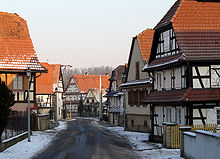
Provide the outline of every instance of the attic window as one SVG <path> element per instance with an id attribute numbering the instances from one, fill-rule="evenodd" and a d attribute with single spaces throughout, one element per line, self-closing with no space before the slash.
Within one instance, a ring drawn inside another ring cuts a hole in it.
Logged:
<path id="1" fill-rule="evenodd" d="M 179 51 L 176 39 L 174 33 L 173 29 L 172 29 L 165 31 L 161 33 L 160 34 L 159 40 L 158 42 L 156 58 L 159 58 L 172 55 L 178 53 Z"/>

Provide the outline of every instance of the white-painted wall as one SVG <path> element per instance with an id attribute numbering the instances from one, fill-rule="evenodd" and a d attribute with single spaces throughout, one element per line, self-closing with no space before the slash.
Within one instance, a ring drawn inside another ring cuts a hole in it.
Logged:
<path id="1" fill-rule="evenodd" d="M 219 159 L 220 153 L 220 135 L 218 134 L 208 132 L 199 130 L 198 130 L 194 132 L 196 133 L 187 133 L 189 132 L 184 133 L 184 154 L 188 156 L 186 157 L 189 157 L 197 159 Z"/>
<path id="2" fill-rule="evenodd" d="M 149 77 L 147 72 L 142 72 L 143 67 L 144 69 L 144 64 L 141 54 L 138 44 L 137 39 L 135 39 L 135 40 L 132 52 L 132 56 L 130 62 L 129 70 L 128 74 L 127 81 L 131 81 L 136 80 L 136 62 L 140 61 L 139 62 L 139 65 L 140 69 L 139 67 L 140 75 L 140 79 L 145 79 Z"/>
<path id="3" fill-rule="evenodd" d="M 163 90 L 163 88 L 167 90 L 171 90 L 171 69 L 165 69 L 161 71 L 155 71 L 154 74 L 155 80 L 154 89 L 158 89 L 156 90 L 161 91 Z M 181 89 L 181 67 L 177 67 L 174 69 L 175 77 L 175 89 Z M 159 87 L 159 81 L 156 80 L 158 80 L 157 75 L 158 77 L 158 73 L 161 74 L 161 79 L 162 87 Z M 165 83 L 164 80 L 164 76 L 165 78 Z"/>

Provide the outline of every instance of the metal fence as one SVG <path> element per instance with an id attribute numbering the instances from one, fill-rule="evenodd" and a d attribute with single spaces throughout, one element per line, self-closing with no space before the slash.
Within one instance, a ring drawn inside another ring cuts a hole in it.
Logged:
<path id="1" fill-rule="evenodd" d="M 26 131 L 27 131 L 27 116 L 28 118 L 27 112 L 10 111 L 10 113 L 7 127 L 5 129 L 1 137 L 2 140 L 8 139 L 20 134 Z"/>

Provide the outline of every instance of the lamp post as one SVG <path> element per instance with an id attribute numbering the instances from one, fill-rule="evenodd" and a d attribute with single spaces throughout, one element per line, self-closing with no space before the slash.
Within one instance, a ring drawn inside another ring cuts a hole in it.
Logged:
<path id="1" fill-rule="evenodd" d="M 57 115 L 57 107 L 58 101 L 57 103 L 58 97 L 58 88 L 56 86 L 55 90 L 56 96 L 55 109 L 55 122 L 56 126 L 58 126 Z"/>
<path id="2" fill-rule="evenodd" d="M 28 78 L 28 142 L 30 142 L 30 83 L 31 71 L 29 67 L 26 71 L 26 74 Z"/>

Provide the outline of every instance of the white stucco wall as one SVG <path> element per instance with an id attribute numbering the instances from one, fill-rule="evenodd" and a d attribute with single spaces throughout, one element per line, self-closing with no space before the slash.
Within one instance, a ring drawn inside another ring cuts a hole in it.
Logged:
<path id="1" fill-rule="evenodd" d="M 149 77 L 148 74 L 149 73 L 143 72 L 142 71 L 143 67 L 144 69 L 144 64 L 140 51 L 137 40 L 136 38 L 135 40 L 132 52 L 132 56 L 130 62 L 129 70 L 128 74 L 127 81 L 131 81 L 136 80 L 136 62 L 140 61 L 139 62 L 139 66 L 140 68 L 139 67 L 140 75 L 140 79 L 145 79 Z"/>
<path id="2" fill-rule="evenodd" d="M 194 133 L 184 133 L 184 154 L 188 156 L 186 157 L 190 157 L 196 159 L 219 159 L 220 153 L 220 135 L 218 134 L 208 132 L 199 130 L 197 130 L 194 135 Z"/>

